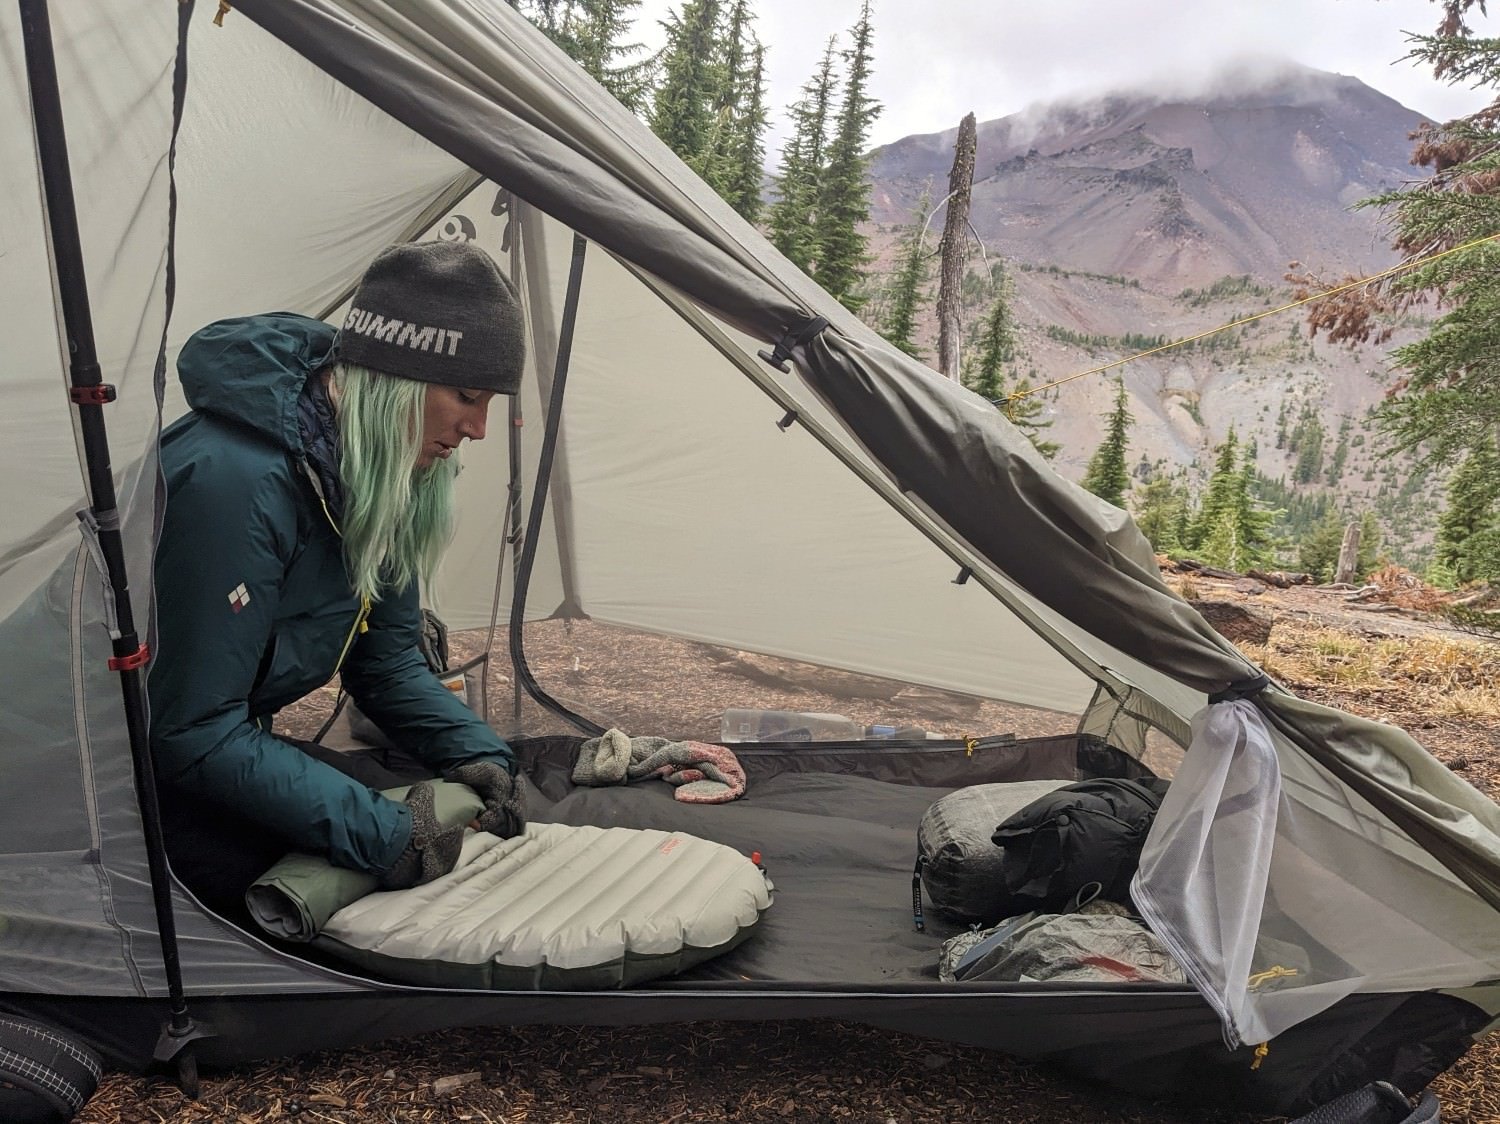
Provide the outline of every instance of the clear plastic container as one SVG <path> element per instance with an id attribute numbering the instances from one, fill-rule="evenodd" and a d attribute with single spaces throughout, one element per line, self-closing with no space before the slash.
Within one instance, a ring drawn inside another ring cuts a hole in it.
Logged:
<path id="1" fill-rule="evenodd" d="M 843 715 L 827 713 L 814 713 L 756 709 L 729 709 L 724 712 L 721 724 L 721 742 L 817 741 L 860 740 L 864 735 L 864 728 Z"/>

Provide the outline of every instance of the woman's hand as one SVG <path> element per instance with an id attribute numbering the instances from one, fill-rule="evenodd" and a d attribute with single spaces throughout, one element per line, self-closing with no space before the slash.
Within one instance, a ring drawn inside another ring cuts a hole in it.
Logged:
<path id="1" fill-rule="evenodd" d="M 477 830 L 485 831 L 502 838 L 509 838 L 520 833 L 526 825 L 520 788 L 507 768 L 492 761 L 479 760 L 454 768 L 443 775 L 445 780 L 467 785 L 484 801 L 485 809 L 474 822 Z"/>
<path id="2" fill-rule="evenodd" d="M 430 782 L 422 782 L 411 787 L 404 801 L 411 813 L 411 835 L 408 844 L 392 866 L 380 878 L 380 888 L 387 890 L 406 889 L 429 882 L 451 871 L 459 858 L 463 840 L 463 824 L 446 827 L 436 817 L 434 789 Z"/>

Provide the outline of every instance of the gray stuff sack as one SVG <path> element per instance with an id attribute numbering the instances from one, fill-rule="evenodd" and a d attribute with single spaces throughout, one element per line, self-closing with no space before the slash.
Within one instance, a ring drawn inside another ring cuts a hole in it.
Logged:
<path id="1" fill-rule="evenodd" d="M 1083 982 L 1135 983 L 1144 982 L 1187 983 L 1186 975 L 1158 938 L 1122 904 L 1099 899 L 1088 902 L 1072 913 L 1030 913 L 1007 919 L 990 929 L 960 934 L 944 943 L 939 961 L 939 978 L 945 982 L 980 980 L 1013 982 L 1051 980 Z"/>
<path id="2" fill-rule="evenodd" d="M 1001 869 L 1005 852 L 991 841 L 995 827 L 1032 802 L 1071 782 L 1059 779 L 973 785 L 956 790 L 931 804 L 918 826 L 918 860 L 914 891 L 914 913 L 922 929 L 920 893 L 924 889 L 934 912 L 948 920 L 964 924 L 991 925 L 1007 914 L 1002 905 L 1007 895 Z"/>

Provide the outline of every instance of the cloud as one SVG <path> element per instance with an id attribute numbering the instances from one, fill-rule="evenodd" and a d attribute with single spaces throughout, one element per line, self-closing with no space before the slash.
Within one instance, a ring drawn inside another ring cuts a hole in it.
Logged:
<path id="1" fill-rule="evenodd" d="M 884 106 L 870 137 L 876 146 L 912 134 L 950 130 L 970 110 L 982 121 L 1013 114 L 1038 103 L 1083 100 L 1125 90 L 1155 92 L 1163 97 L 1198 92 L 1229 70 L 1242 82 L 1255 81 L 1279 59 L 1357 78 L 1419 112 L 1444 118 L 1475 110 L 1490 100 L 1484 93 L 1438 84 L 1425 69 L 1399 60 L 1408 51 L 1406 33 L 1432 31 L 1440 12 L 1431 0 L 1233 0 L 1210 4 L 1183 4 L 1178 0 L 1052 0 L 1046 5 L 997 4 L 990 0 L 876 0 L 873 11 L 875 60 L 872 93 Z M 767 156 L 773 163 L 787 129 L 785 110 L 814 71 L 826 37 L 836 34 L 844 44 L 858 11 L 852 0 L 752 0 L 759 36 L 766 45 L 773 134 Z M 671 6 L 664 0 L 645 0 L 638 29 L 644 38 Z M 1495 20 L 1478 19 L 1476 34 L 1496 35 Z"/>

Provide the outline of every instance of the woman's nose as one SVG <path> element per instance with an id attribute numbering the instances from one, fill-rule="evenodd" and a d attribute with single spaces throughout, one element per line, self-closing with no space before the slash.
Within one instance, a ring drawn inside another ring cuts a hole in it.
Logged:
<path id="1" fill-rule="evenodd" d="M 485 411 L 472 412 L 464 420 L 461 426 L 461 430 L 470 440 L 479 441 L 485 437 L 487 420 Z"/>

